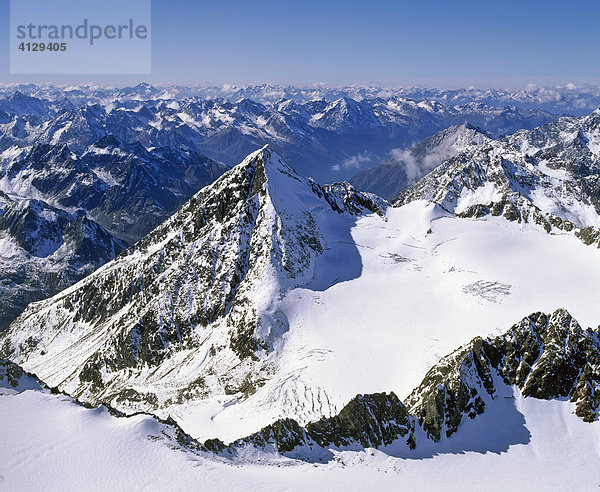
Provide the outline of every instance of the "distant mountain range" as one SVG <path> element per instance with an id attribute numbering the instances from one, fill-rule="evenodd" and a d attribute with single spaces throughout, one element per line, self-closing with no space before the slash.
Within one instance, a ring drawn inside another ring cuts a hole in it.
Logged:
<path id="1" fill-rule="evenodd" d="M 34 197 L 65 210 L 80 210 L 118 237 L 130 244 L 143 236 L 172 214 L 180 205 L 203 186 L 210 183 L 224 172 L 228 167 L 196 153 L 183 146 L 148 149 L 138 143 L 122 145 L 111 135 L 101 138 L 81 151 L 79 155 L 72 151 L 68 144 L 37 144 L 22 148 L 12 147 L 0 155 L 0 189 L 13 196 L 26 198 Z"/>
<path id="2" fill-rule="evenodd" d="M 0 94 L 10 95 L 16 91 L 32 96 L 53 100 L 70 100 L 76 105 L 89 102 L 98 103 L 116 100 L 183 99 L 194 97 L 201 99 L 221 99 L 234 102 L 244 99 L 249 99 L 268 106 L 280 100 L 292 100 L 297 103 L 303 104 L 313 100 L 323 99 L 329 102 L 345 97 L 358 101 L 373 98 L 388 99 L 394 96 L 419 102 L 436 100 L 447 105 L 461 105 L 473 103 L 479 103 L 500 108 L 514 106 L 522 109 L 542 109 L 551 113 L 560 114 L 565 113 L 581 116 L 589 113 L 600 106 L 600 88 L 596 86 L 571 84 L 550 86 L 531 86 L 519 89 L 482 89 L 473 87 L 467 88 L 445 89 L 410 87 L 401 88 L 356 85 L 331 87 L 323 86 L 299 87 L 268 84 L 252 85 L 194 86 L 194 87 L 179 85 L 153 86 L 147 83 L 141 83 L 136 86 L 110 88 L 93 85 L 71 86 L 40 86 L 32 84 L 11 84 L 0 87 Z"/>
<path id="3" fill-rule="evenodd" d="M 92 106 L 78 109 L 65 99 L 53 101 L 38 99 L 18 92 L 0 102 L 0 211 L 0 330 L 16 317 L 28 303 L 53 295 L 84 277 L 152 230 L 169 216 L 194 193 L 220 176 L 229 167 L 199 154 L 183 144 L 148 148 L 138 142 L 120 143 L 115 136 L 106 134 L 100 116 L 104 109 Z M 123 132 L 127 135 L 128 122 L 123 120 Z"/>
<path id="4" fill-rule="evenodd" d="M 180 96 L 187 93 L 183 90 L 159 90 L 149 86 L 110 90 L 83 89 L 56 90 L 21 87 L 25 92 L 11 90 L 0 102 L 0 150 L 42 143 L 53 145 L 67 144 L 72 151 L 79 155 L 101 138 L 112 134 L 123 146 L 138 143 L 148 149 L 185 146 L 191 150 L 230 165 L 236 164 L 249 153 L 266 144 L 270 145 L 298 171 L 323 183 L 345 179 L 386 159 L 391 150 L 406 147 L 453 125 L 468 124 L 481 128 L 495 136 L 509 134 L 521 129 L 530 129 L 556 119 L 552 113 L 537 109 L 520 109 L 514 105 L 496 107 L 477 102 L 454 105 L 432 100 L 413 100 L 397 94 L 381 94 L 354 99 L 344 94 L 333 100 L 323 97 L 316 99 L 281 98 L 271 102 L 258 102 L 249 98 L 231 99 L 215 98 L 207 99 L 197 95 Z"/>
<path id="5" fill-rule="evenodd" d="M 0 330 L 6 328 L 10 322 L 20 314 L 27 304 L 50 296 L 73 284 L 93 271 L 100 265 L 112 259 L 125 248 L 125 243 L 117 239 L 106 230 L 80 212 L 71 213 L 51 206 L 42 201 L 33 199 L 14 199 L 0 191 Z"/>

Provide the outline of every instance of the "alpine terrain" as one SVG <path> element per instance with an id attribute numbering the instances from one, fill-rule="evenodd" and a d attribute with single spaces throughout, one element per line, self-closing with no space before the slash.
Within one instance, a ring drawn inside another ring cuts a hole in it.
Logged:
<path id="1" fill-rule="evenodd" d="M 263 86 L 216 88 L 156 88 L 145 84 L 122 89 L 21 87 L 0 100 L 0 289 L 6 329 L 0 333 L 0 413 L 4 422 L 1 482 L 17 488 L 218 489 L 489 489 L 592 490 L 600 484 L 600 319 L 596 297 L 600 287 L 600 109 L 587 115 L 557 117 L 533 108 L 544 92 L 398 90 L 387 93 L 377 88 L 300 89 Z M 566 99 L 543 105 L 547 109 L 574 107 L 573 97 L 556 88 Z M 490 101 L 519 101 L 519 108 L 491 108 Z M 587 92 L 580 96 L 586 105 L 596 96 Z"/>

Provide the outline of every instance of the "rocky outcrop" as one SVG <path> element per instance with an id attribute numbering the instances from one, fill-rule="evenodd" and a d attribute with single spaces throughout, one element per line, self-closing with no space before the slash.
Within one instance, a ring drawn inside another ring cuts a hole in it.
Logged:
<path id="1" fill-rule="evenodd" d="M 497 384 L 502 383 L 518 387 L 524 396 L 542 399 L 567 398 L 575 404 L 576 414 L 588 423 L 597 419 L 600 406 L 600 330 L 582 329 L 566 310 L 558 310 L 551 315 L 536 313 L 525 318 L 500 337 L 484 339 L 478 338 L 443 359 L 429 371 L 420 386 L 413 391 L 406 401 L 407 409 L 415 416 L 431 438 L 437 440 L 444 436 L 448 437 L 455 433 L 465 417 L 473 418 L 484 412 L 486 407 L 497 395 Z"/>
<path id="2" fill-rule="evenodd" d="M 44 390 L 49 388 L 34 375 L 27 372 L 18 365 L 8 360 L 0 358 L 0 395 L 7 390 L 11 393 L 23 391 L 27 389 Z"/>
<path id="3" fill-rule="evenodd" d="M 316 449 L 379 448 L 398 442 L 412 449 L 418 446 L 418 426 L 422 427 L 427 437 L 435 441 L 450 437 L 457 431 L 466 418 L 473 419 L 485 412 L 487 407 L 503 394 L 501 386 L 515 386 L 527 397 L 542 399 L 567 398 L 575 404 L 576 414 L 585 422 L 597 420 L 600 407 L 600 330 L 582 329 L 566 310 L 560 309 L 550 315 L 535 313 L 525 318 L 501 336 L 493 338 L 477 338 L 442 359 L 428 372 L 420 385 L 414 389 L 404 404 L 391 392 L 356 396 L 334 417 L 321 419 L 302 427 L 293 419 L 282 419 L 245 438 L 236 441 L 227 446 L 218 440 L 209 440 L 203 445 L 207 450 L 232 455 L 249 446 L 280 453 L 289 453 L 300 448 Z"/>
<path id="4" fill-rule="evenodd" d="M 280 453 L 290 452 L 299 447 L 341 448 L 359 447 L 364 448 L 371 447 L 378 448 L 401 440 L 412 450 L 415 446 L 415 420 L 408 413 L 405 407 L 395 394 L 378 393 L 366 395 L 357 395 L 334 417 L 321 419 L 302 428 L 294 419 L 282 419 L 245 438 L 238 440 L 226 447 L 220 440 L 209 440 L 203 445 L 210 451 L 232 454 L 245 447 L 252 446 L 266 450 L 273 450 Z"/>
<path id="5" fill-rule="evenodd" d="M 0 359 L 0 383 L 8 384 L 9 386 L 14 388 L 18 387 L 19 383 L 21 379 L 25 373 L 22 368 L 15 364 L 5 359 Z"/>

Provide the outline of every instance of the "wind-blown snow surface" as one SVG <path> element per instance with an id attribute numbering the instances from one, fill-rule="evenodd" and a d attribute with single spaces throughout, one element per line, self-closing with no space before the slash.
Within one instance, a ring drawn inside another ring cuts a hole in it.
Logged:
<path id="1" fill-rule="evenodd" d="M 418 451 L 412 458 L 394 457 L 384 451 L 373 450 L 336 452 L 330 462 L 311 464 L 258 453 L 247 457 L 248 462 L 229 461 L 182 449 L 166 434 L 164 426 L 150 416 L 140 415 L 129 418 L 115 418 L 103 409 L 87 409 L 76 404 L 68 397 L 30 389 L 18 394 L 9 390 L 0 392 L 0 414 L 3 420 L 2 441 L 0 448 L 0 488 L 11 490 L 331 490 L 425 490 L 595 490 L 600 482 L 600 460 L 598 456 L 600 423 L 586 424 L 572 413 L 571 403 L 559 401 L 544 401 L 516 396 L 515 400 L 504 400 L 501 404 L 513 406 L 513 421 L 490 412 L 466 423 L 452 439 Z M 477 451 L 481 430 L 487 430 L 488 443 L 501 442 L 507 433 L 522 439 L 503 451 Z M 486 426 L 490 420 L 496 425 L 491 433 Z"/>
<path id="2" fill-rule="evenodd" d="M 397 209 L 389 208 L 385 220 L 374 214 L 360 219 L 351 232 L 361 257 L 362 273 L 359 278 L 339 283 L 324 291 L 301 288 L 290 291 L 280 304 L 291 325 L 273 378 L 248 399 L 240 403 L 235 397 L 218 405 L 198 402 L 174 408 L 171 413 L 187 432 L 201 439 L 217 436 L 226 441 L 242 437 L 284 415 L 304 423 L 320 414 L 332 415 L 358 393 L 395 391 L 402 400 L 419 383 L 429 368 L 442 356 L 476 336 L 498 334 L 524 315 L 537 310 L 550 311 L 559 306 L 565 307 L 585 326 L 596 326 L 599 320 L 595 297 L 600 287 L 600 250 L 585 245 L 571 235 L 549 235 L 542 229 L 494 218 L 476 220 L 455 218 L 430 202 L 418 201 Z M 317 265 L 315 270 L 325 275 L 328 270 L 342 272 L 348 261 L 342 257 L 333 263 Z"/>

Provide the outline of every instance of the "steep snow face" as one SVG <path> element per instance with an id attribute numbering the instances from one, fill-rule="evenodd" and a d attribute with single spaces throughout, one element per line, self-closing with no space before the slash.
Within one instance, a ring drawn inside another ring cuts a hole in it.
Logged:
<path id="1" fill-rule="evenodd" d="M 323 187 L 297 175 L 268 146 L 254 153 L 212 185 L 199 192 L 171 218 L 120 257 L 53 299 L 34 305 L 14 323 L 5 340 L 4 350 L 52 385 L 56 385 L 87 401 L 108 401 L 129 411 L 139 408 L 169 413 L 174 406 L 202 399 L 217 405 L 231 404 L 232 398 L 244 400 L 274 375 L 274 362 L 279 356 L 290 324 L 280 304 L 287 291 L 302 285 L 324 290 L 334 283 L 358 277 L 361 272 L 360 258 L 349 233 L 357 214 L 381 212 L 384 204 L 380 199 L 354 191 L 348 184 Z M 327 267 L 342 258 L 350 262 L 343 273 Z"/>

